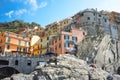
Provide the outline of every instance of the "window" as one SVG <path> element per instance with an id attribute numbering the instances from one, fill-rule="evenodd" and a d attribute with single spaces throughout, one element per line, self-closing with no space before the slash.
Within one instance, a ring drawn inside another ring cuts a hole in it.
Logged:
<path id="1" fill-rule="evenodd" d="M 41 47 L 42 49 L 42 45 L 41 43 Z"/>
<path id="2" fill-rule="evenodd" d="M 27 48 L 23 48 L 23 52 L 27 52 Z"/>
<path id="3" fill-rule="evenodd" d="M 59 40 L 61 40 L 61 37 L 59 35 Z"/>
<path id="4" fill-rule="evenodd" d="M 77 42 L 77 37 L 75 37 L 75 41 Z"/>
<path id="5" fill-rule="evenodd" d="M 107 22 L 107 19 L 104 19 L 104 22 Z"/>
<path id="6" fill-rule="evenodd" d="M 18 43 L 19 46 L 21 44 L 21 40 L 19 40 Z"/>
<path id="7" fill-rule="evenodd" d="M 47 49 L 47 53 L 49 50 L 50 49 Z"/>
<path id="8" fill-rule="evenodd" d="M 90 17 L 87 17 L 87 20 L 90 20 Z"/>
<path id="9" fill-rule="evenodd" d="M 28 66 L 31 66 L 31 60 L 28 60 L 27 63 Z"/>
<path id="10" fill-rule="evenodd" d="M 10 49 L 10 45 L 7 45 L 7 49 Z"/>
<path id="11" fill-rule="evenodd" d="M 72 40 L 75 42 L 77 42 L 77 37 L 72 37 Z"/>
<path id="12" fill-rule="evenodd" d="M 82 13 L 81 16 L 84 16 L 84 13 Z"/>
<path id="13" fill-rule="evenodd" d="M 70 46 L 69 43 L 64 43 L 64 47 L 69 47 Z"/>
<path id="14" fill-rule="evenodd" d="M 55 43 L 57 43 L 57 39 L 55 39 Z"/>
<path id="15" fill-rule="evenodd" d="M 72 40 L 74 40 L 74 37 L 72 37 Z"/>
<path id="16" fill-rule="evenodd" d="M 69 36 L 68 35 L 64 35 L 64 39 L 67 40 L 69 40 Z"/>
<path id="17" fill-rule="evenodd" d="M 15 65 L 18 65 L 18 60 L 15 60 Z"/>
<path id="18" fill-rule="evenodd" d="M 38 44 L 38 48 L 39 50 L 39 46 Z"/>
<path id="19" fill-rule="evenodd" d="M 101 17 L 101 15 L 98 16 Z"/>
<path id="20" fill-rule="evenodd" d="M 7 43 L 8 42 L 9 44 L 11 40 L 12 39 L 8 37 Z"/>
<path id="21" fill-rule="evenodd" d="M 47 40 L 49 40 L 49 37 L 47 37 Z"/>
<path id="22" fill-rule="evenodd" d="M 57 46 L 56 45 L 55 50 L 57 50 Z"/>
<path id="23" fill-rule="evenodd" d="M 21 51 L 21 48 L 17 47 L 17 51 Z"/>
<path id="24" fill-rule="evenodd" d="M 25 42 L 24 46 L 27 46 L 27 42 Z"/>
<path id="25" fill-rule="evenodd" d="M 92 14 L 95 16 L 95 13 Z"/>
<path id="26" fill-rule="evenodd" d="M 47 47 L 49 47 L 49 43 L 47 43 Z"/>
<path id="27" fill-rule="evenodd" d="M 61 44 L 59 44 L 59 48 L 61 48 Z"/>
<path id="28" fill-rule="evenodd" d="M 85 35 L 85 32 L 83 32 L 83 35 Z"/>
<path id="29" fill-rule="evenodd" d="M 42 51 L 41 52 L 42 54 Z"/>
<path id="30" fill-rule="evenodd" d="M 50 47 L 50 51 L 53 51 L 52 47 L 51 49 Z"/>
<path id="31" fill-rule="evenodd" d="M 42 38 L 41 41 L 42 43 Z"/>

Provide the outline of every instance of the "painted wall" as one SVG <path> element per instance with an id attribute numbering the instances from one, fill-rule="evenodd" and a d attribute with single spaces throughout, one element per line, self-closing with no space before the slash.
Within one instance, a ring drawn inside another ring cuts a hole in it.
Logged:
<path id="1" fill-rule="evenodd" d="M 64 32 L 62 31 L 60 35 L 53 39 L 52 43 L 51 41 L 51 47 L 50 45 L 51 51 L 51 52 L 59 54 L 65 54 L 66 52 L 70 52 L 68 50 L 69 48 L 69 50 L 74 48 L 74 45 L 78 43 L 84 39 L 84 37 L 86 34 L 86 32 L 85 31 L 76 29 L 73 29 L 69 32 Z M 73 44 L 69 44 L 69 47 L 65 47 L 65 43 L 67 43 L 68 42 L 75 42 Z M 77 39 L 77 41 L 73 41 L 72 37 L 76 37 Z M 68 40 L 63 37 L 67 35 L 68 37 L 69 35 L 69 39 Z M 83 31 L 85 34 L 84 36 Z"/>
<path id="2" fill-rule="evenodd" d="M 12 51 L 18 51 L 18 48 L 21 48 L 21 52 L 25 53 L 23 52 L 28 53 L 29 47 L 29 42 L 30 42 L 29 38 L 26 37 L 25 39 L 23 36 L 10 32 L 2 32 L 0 35 L 3 35 L 1 36 L 0 36 L 2 40 L 5 40 L 1 43 L 3 44 L 0 44 L 0 46 L 4 47 L 2 49 L 3 53 L 12 53 Z M 8 37 L 10 39 L 8 43 Z M 26 52 L 23 50 L 26 49 Z M 19 43 L 20 40 L 20 45 Z M 25 44 L 26 44 L 26 45 L 25 46 Z M 9 47 L 9 48 L 8 49 L 8 47 Z"/>

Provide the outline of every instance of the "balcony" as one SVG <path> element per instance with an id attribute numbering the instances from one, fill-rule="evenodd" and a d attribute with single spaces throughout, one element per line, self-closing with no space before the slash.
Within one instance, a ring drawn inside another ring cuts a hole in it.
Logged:
<path id="1" fill-rule="evenodd" d="M 66 53 L 75 53 L 77 51 L 76 48 L 74 48 L 66 47 L 65 50 Z"/>

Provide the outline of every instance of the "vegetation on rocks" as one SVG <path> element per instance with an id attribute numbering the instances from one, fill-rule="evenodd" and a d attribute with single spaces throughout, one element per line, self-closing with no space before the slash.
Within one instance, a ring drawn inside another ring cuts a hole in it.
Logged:
<path id="1" fill-rule="evenodd" d="M 23 28 L 32 28 L 36 26 L 41 27 L 40 25 L 34 22 L 31 23 L 25 22 L 21 20 L 15 20 L 11 22 L 0 22 L 0 33 L 2 31 L 6 31 L 15 32 Z"/>

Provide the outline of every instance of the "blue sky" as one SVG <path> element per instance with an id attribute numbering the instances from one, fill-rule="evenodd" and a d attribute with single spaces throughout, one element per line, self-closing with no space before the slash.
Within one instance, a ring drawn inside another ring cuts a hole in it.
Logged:
<path id="1" fill-rule="evenodd" d="M 98 8 L 98 10 L 102 10 L 102 9 L 110 11 L 115 11 L 120 12 L 120 5 L 119 7 L 120 0 L 0 0 L 0 22 L 7 22 L 15 20 L 23 20 L 23 21 L 31 23 L 31 22 L 35 22 L 39 24 L 43 27 L 48 24 L 53 23 L 51 22 L 57 21 L 70 17 L 81 10 L 83 10 L 87 8 Z"/>

